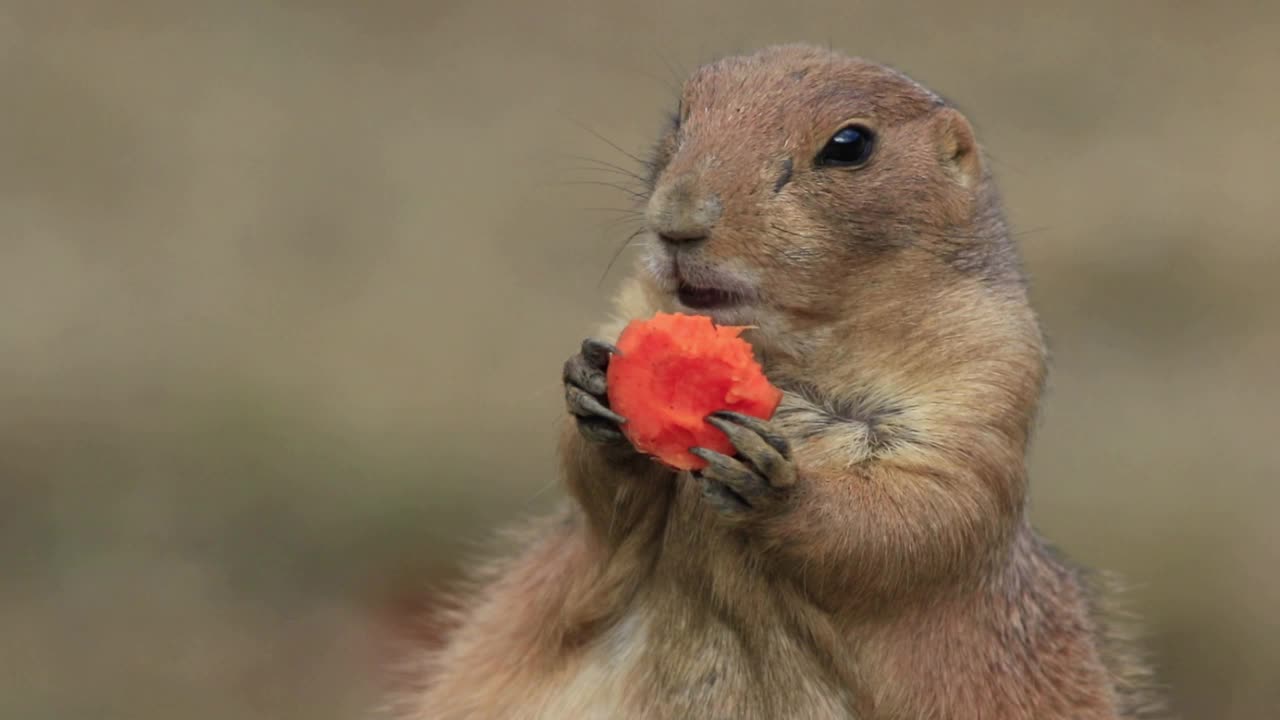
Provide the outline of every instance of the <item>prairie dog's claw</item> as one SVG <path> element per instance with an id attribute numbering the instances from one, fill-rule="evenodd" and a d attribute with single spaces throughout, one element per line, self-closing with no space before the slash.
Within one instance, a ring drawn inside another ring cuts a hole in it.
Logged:
<path id="1" fill-rule="evenodd" d="M 609 408 L 607 394 L 607 370 L 610 356 L 618 352 L 616 347 L 604 341 L 589 338 L 583 341 L 579 352 L 565 362 L 562 374 L 565 390 L 566 408 L 575 417 L 580 432 L 587 439 L 594 442 L 612 444 L 622 442 L 625 438 L 618 427 L 626 419 Z"/>
<path id="2" fill-rule="evenodd" d="M 563 379 L 567 388 L 577 388 L 598 397 L 604 397 L 607 391 L 607 384 L 605 372 L 587 362 L 583 355 L 575 355 L 564 364 Z"/>
<path id="3" fill-rule="evenodd" d="M 723 410 L 708 417 L 706 421 L 725 433 L 737 452 L 736 458 L 702 447 L 691 448 L 689 452 L 709 463 L 694 475 L 703 483 L 703 493 L 712 507 L 728 517 L 741 518 L 754 511 L 760 511 L 779 501 L 796 482 L 796 469 L 791 459 L 790 444 L 765 421 L 738 413 Z"/>
<path id="4" fill-rule="evenodd" d="M 737 459 L 706 448 L 696 447 L 690 449 L 690 453 L 708 462 L 708 466 L 697 472 L 703 477 L 725 486 L 749 505 L 753 499 L 761 498 L 771 493 L 773 489 L 769 485 L 764 477 L 746 464 Z"/>
<path id="5" fill-rule="evenodd" d="M 625 418 L 612 411 L 594 396 L 581 388 L 573 385 L 566 385 L 566 400 L 570 413 L 582 418 L 599 417 L 610 421 L 616 424 L 621 424 L 625 422 Z"/>
<path id="6" fill-rule="evenodd" d="M 721 430 L 725 432 L 725 421 L 741 426 L 757 434 L 779 454 L 785 458 L 790 458 L 790 443 L 780 434 L 774 430 L 769 422 L 755 417 L 728 410 L 724 410 L 713 413 L 707 420 Z"/>
<path id="7" fill-rule="evenodd" d="M 765 479 L 770 487 L 778 489 L 789 487 L 795 483 L 795 470 L 790 458 L 789 443 L 779 434 L 773 431 L 767 422 L 734 412 L 722 411 L 709 416 L 706 421 L 726 434 L 741 458 L 745 459 L 750 466 Z"/>
<path id="8" fill-rule="evenodd" d="M 581 356 L 592 366 L 602 371 L 607 369 L 610 356 L 622 354 L 617 347 L 609 343 L 593 338 L 589 338 L 583 341 L 581 348 Z"/>

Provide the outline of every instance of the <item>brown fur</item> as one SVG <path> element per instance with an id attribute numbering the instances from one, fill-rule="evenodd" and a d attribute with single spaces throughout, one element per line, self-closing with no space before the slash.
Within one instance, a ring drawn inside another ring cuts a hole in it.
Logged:
<path id="1" fill-rule="evenodd" d="M 560 520 L 540 526 L 516 556 L 493 571 L 460 611 L 451 640 L 421 671 L 423 687 L 401 703 L 405 718 L 616 718 L 1101 719 L 1155 717 L 1158 710 L 1132 645 L 1105 629 L 1081 577 L 1047 550 L 1027 524 L 1025 454 L 1045 374 L 1043 343 L 995 190 L 968 121 L 938 96 L 883 66 L 805 46 L 784 46 L 706 66 L 685 84 L 679 116 L 655 150 L 646 210 L 653 231 L 706 233 L 706 238 L 676 251 L 654 238 L 648 265 L 624 287 L 607 340 L 630 318 L 683 309 L 675 298 L 677 282 L 731 276 L 751 290 L 747 308 L 710 312 L 720 322 L 746 323 L 768 374 L 787 393 L 774 422 L 791 441 L 798 479 L 777 507 L 735 521 L 716 515 L 692 480 L 634 455 L 589 443 L 567 422 L 562 445 L 563 473 L 573 502 Z M 832 135 L 854 120 L 877 132 L 876 151 L 865 168 L 815 167 L 813 159 Z"/>

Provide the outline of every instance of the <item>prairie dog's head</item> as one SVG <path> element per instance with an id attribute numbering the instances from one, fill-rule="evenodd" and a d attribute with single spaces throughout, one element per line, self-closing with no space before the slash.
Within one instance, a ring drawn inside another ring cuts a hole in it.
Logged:
<path id="1" fill-rule="evenodd" d="M 983 160 L 968 121 L 936 95 L 898 72 L 873 63 L 808 46 L 777 46 L 749 56 L 728 58 L 701 68 L 685 83 L 677 112 L 654 153 L 644 220 L 650 235 L 646 263 L 655 285 L 675 309 L 710 315 L 718 322 L 756 325 L 765 336 L 800 332 L 846 316 L 871 285 L 914 283 L 923 288 L 946 273 L 964 274 L 964 264 L 978 265 L 1003 235 L 998 209 L 990 206 Z"/>

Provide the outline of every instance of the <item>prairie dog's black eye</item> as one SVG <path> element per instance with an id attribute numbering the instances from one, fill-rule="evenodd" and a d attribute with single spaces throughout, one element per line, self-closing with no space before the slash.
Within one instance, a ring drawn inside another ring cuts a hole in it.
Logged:
<path id="1" fill-rule="evenodd" d="M 869 159 L 874 148 L 874 134 L 868 127 L 854 124 L 841 129 L 828 141 L 815 160 L 815 164 L 835 166 L 858 166 L 863 164 Z"/>

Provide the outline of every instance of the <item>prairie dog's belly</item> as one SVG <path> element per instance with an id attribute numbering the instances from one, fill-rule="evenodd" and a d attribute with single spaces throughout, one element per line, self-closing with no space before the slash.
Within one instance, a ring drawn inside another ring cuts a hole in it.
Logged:
<path id="1" fill-rule="evenodd" d="M 593 645 L 568 673 L 543 689 L 532 718 L 543 720 L 578 718 L 585 720 L 672 720 L 695 717 L 707 720 L 856 720 L 843 702 L 844 690 L 824 685 L 818 671 L 808 672 L 809 658 L 776 659 L 769 673 L 769 682 L 781 685 L 777 689 L 762 687 L 760 678 L 748 670 L 756 664 L 746 657 L 732 631 L 725 627 L 700 627 L 692 633 L 646 616 L 635 610 Z"/>

